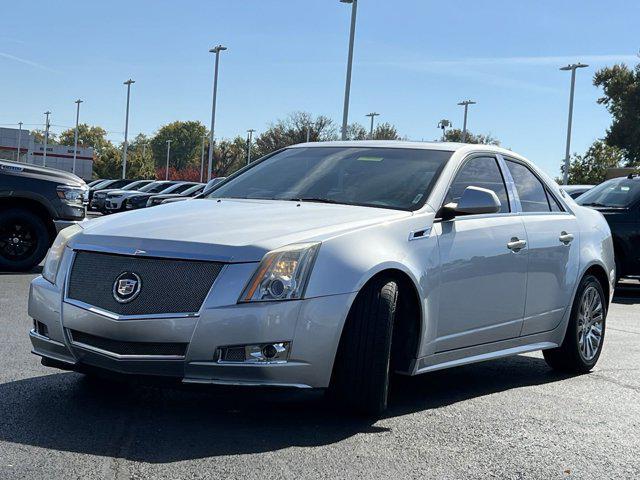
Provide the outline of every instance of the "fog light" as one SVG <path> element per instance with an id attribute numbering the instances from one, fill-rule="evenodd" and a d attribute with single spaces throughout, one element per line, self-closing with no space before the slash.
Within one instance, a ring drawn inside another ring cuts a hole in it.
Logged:
<path id="1" fill-rule="evenodd" d="M 221 347 L 213 358 L 220 363 L 266 364 L 281 363 L 286 363 L 288 359 L 290 348 L 290 342 L 277 342 L 275 343 L 259 344 Z"/>

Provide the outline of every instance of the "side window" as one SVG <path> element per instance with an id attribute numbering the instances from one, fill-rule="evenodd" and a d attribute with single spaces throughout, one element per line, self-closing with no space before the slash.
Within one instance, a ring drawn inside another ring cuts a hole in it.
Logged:
<path id="1" fill-rule="evenodd" d="M 519 163 L 507 160 L 506 163 L 513 178 L 520 201 L 523 212 L 547 212 L 551 211 L 544 186 L 536 176 L 525 166 Z"/>
<path id="2" fill-rule="evenodd" d="M 445 203 L 458 202 L 464 191 L 469 186 L 474 186 L 489 189 L 495 192 L 501 203 L 501 213 L 506 213 L 510 212 L 508 196 L 503 178 L 495 158 L 489 157 L 474 157 L 466 162 L 456 176 L 446 196 Z"/>
<path id="3" fill-rule="evenodd" d="M 548 189 L 546 191 L 551 211 L 554 212 L 560 212 L 564 211 L 564 210 L 558 201 Z"/>

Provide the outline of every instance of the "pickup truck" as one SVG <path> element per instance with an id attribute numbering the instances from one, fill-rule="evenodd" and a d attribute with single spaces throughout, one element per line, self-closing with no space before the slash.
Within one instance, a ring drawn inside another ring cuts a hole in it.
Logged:
<path id="1" fill-rule="evenodd" d="M 0 160 L 0 271 L 29 271 L 42 261 L 58 232 L 64 228 L 85 219 L 88 188 L 85 182 L 74 174 L 54 169 L 4 160 Z"/>

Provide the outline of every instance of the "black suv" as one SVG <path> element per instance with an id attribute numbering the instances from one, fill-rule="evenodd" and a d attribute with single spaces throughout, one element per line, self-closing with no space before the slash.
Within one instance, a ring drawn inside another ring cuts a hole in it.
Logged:
<path id="1" fill-rule="evenodd" d="M 632 276 L 640 275 L 640 176 L 634 174 L 624 177 L 611 179 L 593 188 L 579 197 L 576 201 L 578 204 L 596 209 L 602 213 L 608 221 L 613 237 L 616 262 L 617 277 Z"/>
<path id="2" fill-rule="evenodd" d="M 75 175 L 59 170 L 22 163 L 0 160 L 0 271 L 26 271 L 41 263 L 58 231 L 84 219 L 88 197 L 88 188 L 84 181 Z"/>

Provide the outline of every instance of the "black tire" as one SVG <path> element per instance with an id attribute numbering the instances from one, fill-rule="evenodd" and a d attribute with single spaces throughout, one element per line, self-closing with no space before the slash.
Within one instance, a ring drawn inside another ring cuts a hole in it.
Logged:
<path id="1" fill-rule="evenodd" d="M 556 370 L 568 373 L 580 374 L 589 372 L 596 364 L 601 353 L 604 341 L 608 303 L 601 284 L 597 278 L 591 275 L 586 275 L 580 282 L 572 307 L 570 319 L 564 339 L 560 347 L 543 351 L 544 359 L 550 367 Z M 600 340 L 598 346 L 595 350 L 595 355 L 591 358 L 586 358 L 581 349 L 579 339 L 580 335 L 580 309 L 586 290 L 595 289 L 600 299 L 602 311 L 602 320 Z"/>
<path id="2" fill-rule="evenodd" d="M 394 320 L 398 290 L 397 284 L 389 278 L 376 278 L 362 289 L 352 306 L 344 327 L 335 361 L 329 392 L 330 397 L 344 407 L 353 412 L 369 416 L 378 416 L 387 408 L 389 384 L 391 348 Z"/>
<path id="3" fill-rule="evenodd" d="M 0 271 L 28 271 L 40 263 L 44 258 L 51 243 L 51 238 L 46 225 L 42 218 L 28 210 L 19 208 L 13 208 L 0 212 Z"/>

